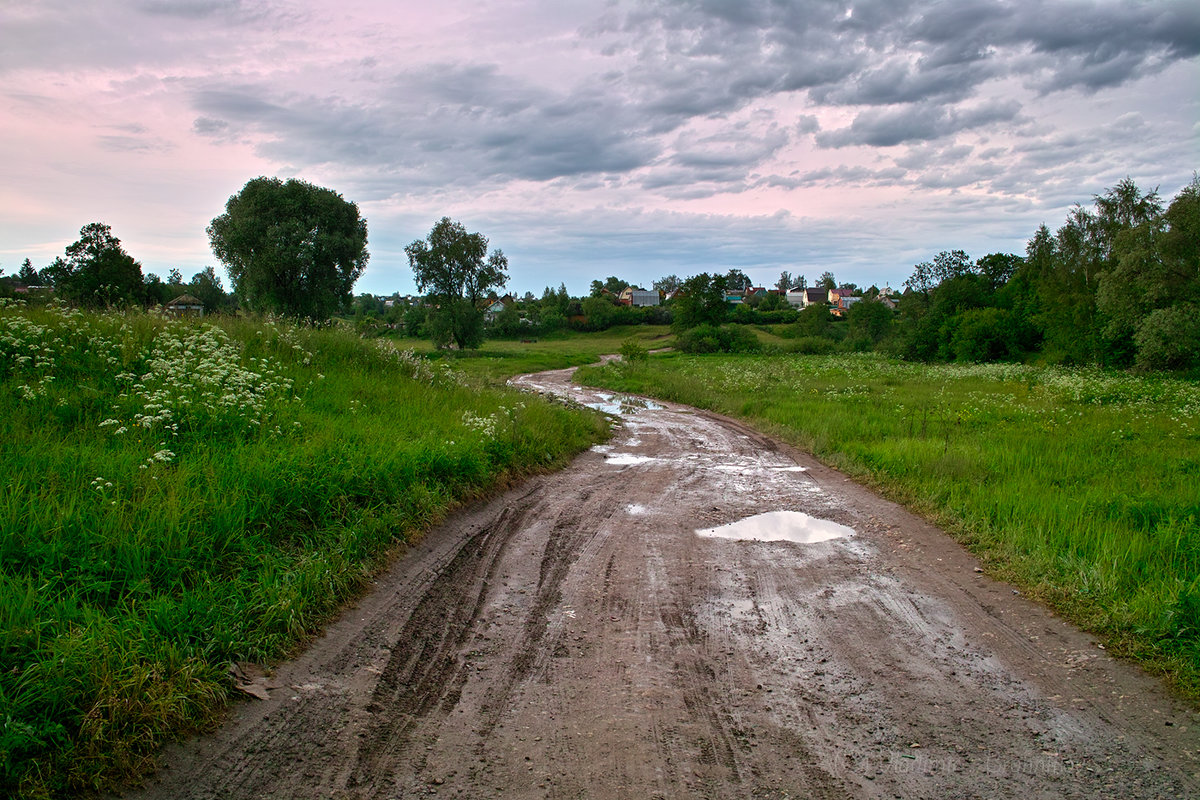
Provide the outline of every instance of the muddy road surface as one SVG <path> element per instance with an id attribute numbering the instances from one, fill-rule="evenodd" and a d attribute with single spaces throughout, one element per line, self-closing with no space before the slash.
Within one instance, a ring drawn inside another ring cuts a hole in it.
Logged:
<path id="1" fill-rule="evenodd" d="M 571 387 L 565 370 L 520 378 L 521 385 L 605 407 L 623 420 L 610 443 L 583 454 L 562 472 L 533 480 L 489 503 L 462 510 L 405 554 L 366 597 L 299 658 L 280 667 L 268 682 L 268 699 L 241 702 L 219 732 L 173 747 L 140 798 L 751 798 L 1200 798 L 1200 716 L 1131 666 L 1110 659 L 1096 642 L 977 570 L 977 562 L 937 529 L 801 454 L 715 415 Z"/>

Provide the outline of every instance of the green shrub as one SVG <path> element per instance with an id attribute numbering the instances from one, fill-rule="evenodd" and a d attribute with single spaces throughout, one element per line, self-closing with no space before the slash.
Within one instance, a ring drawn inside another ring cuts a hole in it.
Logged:
<path id="1" fill-rule="evenodd" d="M 716 353 L 750 353 L 759 352 L 762 346 L 757 336 L 745 326 L 737 325 L 723 325 L 718 327 L 706 324 L 702 324 L 681 333 L 676 337 L 676 347 L 683 352 L 695 354 Z"/>

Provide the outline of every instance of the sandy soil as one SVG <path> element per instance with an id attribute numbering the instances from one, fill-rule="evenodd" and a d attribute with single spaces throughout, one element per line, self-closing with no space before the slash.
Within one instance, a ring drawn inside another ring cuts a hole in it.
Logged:
<path id="1" fill-rule="evenodd" d="M 524 386 L 606 406 L 623 417 L 612 442 L 579 456 L 570 467 L 457 514 L 398 561 L 373 591 L 299 658 L 278 668 L 267 700 L 242 702 L 221 731 L 172 748 L 142 798 L 400 798 L 423 796 L 531 798 L 1123 798 L 1200 796 L 1200 716 L 1134 668 L 1110 658 L 1093 640 L 976 570 L 977 562 L 942 532 L 809 458 L 722 417 L 574 388 L 566 370 L 519 379 Z M 853 535 L 810 544 L 709 538 L 695 532 L 771 511 L 795 511 L 850 527 Z"/>

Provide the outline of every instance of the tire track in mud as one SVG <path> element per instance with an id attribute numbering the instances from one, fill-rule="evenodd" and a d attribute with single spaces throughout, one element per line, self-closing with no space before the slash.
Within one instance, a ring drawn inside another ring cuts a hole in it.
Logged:
<path id="1" fill-rule="evenodd" d="M 172 751 L 158 783 L 136 796 L 149 800 L 216 798 L 336 798 L 340 800 L 442 796 L 473 798 L 861 798 L 894 797 L 1123 798 L 1200 796 L 1200 715 L 1167 697 L 1154 681 L 1107 657 L 1085 636 L 975 570 L 976 562 L 942 532 L 812 460 L 738 423 L 688 408 L 615 398 L 570 386 L 563 371 L 526 378 L 527 386 L 622 410 L 622 425 L 611 442 L 579 456 L 569 468 L 452 516 L 381 577 L 377 588 L 296 661 L 279 667 L 269 701 L 240 706 L 227 728 Z M 811 545 L 705 539 L 694 532 L 777 509 L 803 512 L 854 528 L 854 537 Z"/>
<path id="2" fill-rule="evenodd" d="M 507 505 L 496 522 L 469 539 L 419 603 L 397 639 L 406 646 L 394 649 L 364 710 L 369 716 L 357 753 L 355 769 L 347 783 L 348 788 L 373 785 L 377 776 L 394 763 L 393 755 L 405 749 L 408 734 L 417 720 L 440 706 L 447 712 L 457 703 L 456 695 L 467 678 L 462 674 L 460 654 L 483 605 L 498 560 L 510 538 L 518 531 L 529 507 L 524 505 L 515 508 Z"/>

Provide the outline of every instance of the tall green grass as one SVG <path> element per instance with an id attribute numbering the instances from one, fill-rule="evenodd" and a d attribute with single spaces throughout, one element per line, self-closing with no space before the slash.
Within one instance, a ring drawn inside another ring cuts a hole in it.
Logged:
<path id="1" fill-rule="evenodd" d="M 916 365 L 865 354 L 836 356 L 657 357 L 642 367 L 622 365 L 583 368 L 580 381 L 694 405 L 738 417 L 792 442 L 945 525 L 988 563 L 992 572 L 1017 583 L 1105 640 L 1111 648 L 1166 676 L 1194 700 L 1200 698 L 1200 384 L 1159 375 L 1143 377 L 1085 369 L 1039 368 L 1017 365 Z"/>
<path id="2" fill-rule="evenodd" d="M 452 505 L 522 474 L 551 467 L 605 435 L 606 424 L 595 416 L 504 389 L 468 386 L 456 371 L 385 342 L 365 342 L 344 329 L 312 330 L 256 318 L 180 322 L 142 314 L 87 314 L 60 308 L 33 310 L 0 307 L 0 649 L 0 796 L 46 797 L 109 789 L 146 771 L 164 739 L 209 724 L 228 699 L 230 662 L 269 662 L 289 653 L 364 585 L 392 548 L 442 516 Z"/>

